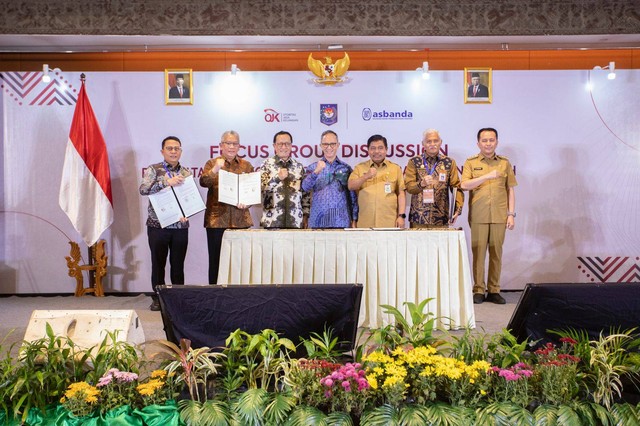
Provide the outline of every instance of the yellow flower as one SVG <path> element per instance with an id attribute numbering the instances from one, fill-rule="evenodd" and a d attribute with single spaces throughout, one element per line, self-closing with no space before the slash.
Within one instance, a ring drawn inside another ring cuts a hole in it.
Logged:
<path id="1" fill-rule="evenodd" d="M 151 377 L 153 379 L 159 379 L 157 378 L 164 379 L 167 375 L 167 374 L 166 370 L 154 370 L 151 374 L 150 378 Z"/>
<path id="2" fill-rule="evenodd" d="M 366 378 L 369 384 L 371 389 L 378 389 L 378 382 L 375 376 L 371 375 L 367 375 Z"/>

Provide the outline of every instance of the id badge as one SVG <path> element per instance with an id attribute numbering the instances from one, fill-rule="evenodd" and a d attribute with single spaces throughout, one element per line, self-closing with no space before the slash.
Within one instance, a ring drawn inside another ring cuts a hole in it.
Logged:
<path id="1" fill-rule="evenodd" d="M 439 181 L 442 182 L 446 182 L 446 173 L 442 172 L 444 173 L 439 173 Z"/>
<path id="2" fill-rule="evenodd" d="M 428 189 L 424 189 L 423 192 L 423 204 L 433 204 L 434 202 L 434 191 L 433 187 Z"/>
<path id="3" fill-rule="evenodd" d="M 384 190 L 386 195 L 387 194 L 391 194 L 392 192 L 391 183 L 385 183 Z"/>

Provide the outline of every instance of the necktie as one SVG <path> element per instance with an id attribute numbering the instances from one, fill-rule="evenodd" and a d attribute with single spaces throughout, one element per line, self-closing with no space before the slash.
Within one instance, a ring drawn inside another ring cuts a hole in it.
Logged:
<path id="1" fill-rule="evenodd" d="M 476 95 L 478 86 L 474 86 L 473 93 L 474 98 Z"/>
<path id="2" fill-rule="evenodd" d="M 183 95 L 183 91 L 182 87 L 179 87 L 179 94 L 181 98 Z"/>

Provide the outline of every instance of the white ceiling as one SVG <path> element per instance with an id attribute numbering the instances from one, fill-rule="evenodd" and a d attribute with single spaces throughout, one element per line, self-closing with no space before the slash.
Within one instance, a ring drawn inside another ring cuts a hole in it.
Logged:
<path id="1" fill-rule="evenodd" d="M 336 50 L 359 51 L 384 50 L 516 50 L 640 48 L 640 34 L 616 35 L 543 36 L 486 36 L 452 37 L 397 37 L 375 36 L 241 36 L 112 36 L 78 35 L 0 35 L 0 52 L 104 52 L 177 51 L 303 51 L 326 50 L 333 45 L 342 45 Z"/>

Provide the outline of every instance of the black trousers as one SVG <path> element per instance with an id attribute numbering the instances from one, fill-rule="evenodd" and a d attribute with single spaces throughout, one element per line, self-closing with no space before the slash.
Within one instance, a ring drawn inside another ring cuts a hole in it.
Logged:
<path id="1" fill-rule="evenodd" d="M 218 275 L 222 241 L 224 232 L 225 232 L 226 228 L 206 228 L 209 259 L 209 267 L 208 274 L 209 284 L 217 284 L 217 279 Z"/>
<path id="2" fill-rule="evenodd" d="M 169 255 L 171 284 L 184 284 L 184 262 L 186 255 L 188 243 L 188 228 L 182 229 L 167 229 L 147 227 L 152 266 L 151 281 L 153 291 L 155 292 L 156 286 L 165 284 L 165 268 L 167 258 Z"/>

